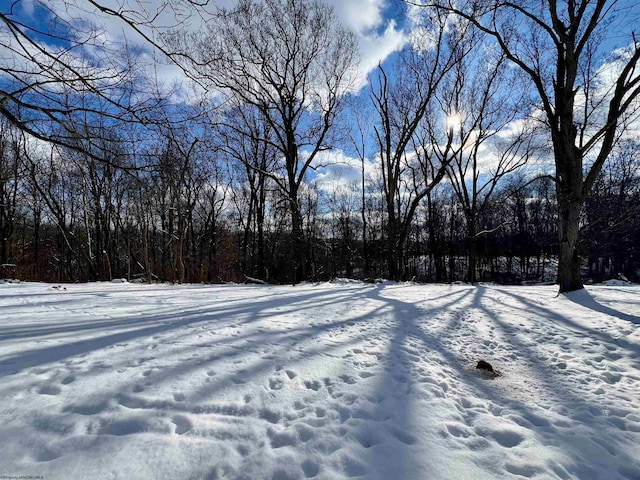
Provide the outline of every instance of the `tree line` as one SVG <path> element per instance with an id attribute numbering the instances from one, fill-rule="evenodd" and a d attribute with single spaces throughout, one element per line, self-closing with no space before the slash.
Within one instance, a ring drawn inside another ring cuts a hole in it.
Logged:
<path id="1" fill-rule="evenodd" d="M 291 282 L 297 266 L 291 257 L 292 231 L 288 197 L 275 182 L 225 152 L 226 146 L 214 148 L 207 142 L 221 139 L 197 139 L 185 131 L 159 134 L 148 151 L 124 152 L 107 163 L 73 151 L 60 152 L 46 145 L 32 146 L 22 133 L 4 121 L 0 129 L 0 198 L 0 264 L 16 266 L 13 272 L 20 279 L 62 282 L 125 278 L 130 280 L 184 282 L 215 282 L 257 280 L 272 282 Z M 475 199 L 481 206 L 473 217 L 474 227 L 469 228 L 468 206 L 451 181 L 442 182 L 427 193 L 406 228 L 401 250 L 390 255 L 390 230 L 381 176 L 365 174 L 364 179 L 345 181 L 329 189 L 317 182 L 304 183 L 299 200 L 303 227 L 300 248 L 306 280 L 318 281 L 338 277 L 365 279 L 390 278 L 389 260 L 393 255 L 397 280 L 436 281 L 555 282 L 558 255 L 557 214 L 553 179 L 517 171 L 496 186 L 490 196 Z M 598 282 L 622 274 L 637 281 L 640 228 L 640 176 L 635 145 L 623 145 L 603 171 L 586 206 L 583 226 L 582 271 L 584 278 Z M 136 155 L 145 158 L 146 169 L 133 168 Z M 13 270 L 6 265 L 4 275 L 9 277 Z"/>
<path id="2" fill-rule="evenodd" d="M 619 275 L 638 280 L 639 194 L 638 144 L 631 133 L 637 111 L 639 46 L 631 34 L 626 44 L 613 52 L 598 49 L 614 14 L 605 0 L 548 4 L 439 3 L 416 5 L 415 27 L 402 51 L 370 73 L 363 88 L 357 70 L 358 47 L 354 34 L 342 27 L 330 6 L 310 0 L 242 0 L 231 10 L 216 8 L 198 31 L 177 24 L 150 37 L 151 22 L 89 2 L 101 13 L 117 18 L 153 44 L 191 80 L 196 100 L 175 101 L 178 91 L 153 83 L 142 69 L 143 52 L 112 53 L 110 62 L 78 61 L 77 52 L 93 42 L 106 52 L 92 25 L 71 37 L 70 28 L 49 28 L 48 35 L 65 46 L 65 53 L 40 49 L 42 29 L 23 24 L 17 7 L 1 12 L 3 47 L 14 52 L 13 62 L 4 62 L 0 84 L 0 256 L 4 276 L 63 282 L 120 278 L 178 282 L 256 281 L 291 283 L 343 276 L 366 279 L 437 281 L 559 282 L 561 291 L 579 289 L 585 279 L 596 281 Z M 68 10 L 81 2 L 67 0 Z M 198 8 L 186 0 L 182 7 Z"/>

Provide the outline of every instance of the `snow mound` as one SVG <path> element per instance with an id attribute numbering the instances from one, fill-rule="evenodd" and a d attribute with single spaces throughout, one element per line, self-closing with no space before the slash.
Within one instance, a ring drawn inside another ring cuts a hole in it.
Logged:
<path id="1" fill-rule="evenodd" d="M 364 283 L 363 281 L 359 280 L 352 279 L 348 278 L 336 277 L 332 279 L 329 283 L 339 285 L 363 285 Z"/>
<path id="2" fill-rule="evenodd" d="M 603 282 L 602 281 L 602 285 L 607 286 L 628 286 L 632 285 L 632 283 L 626 280 L 620 279 L 610 279 Z"/>

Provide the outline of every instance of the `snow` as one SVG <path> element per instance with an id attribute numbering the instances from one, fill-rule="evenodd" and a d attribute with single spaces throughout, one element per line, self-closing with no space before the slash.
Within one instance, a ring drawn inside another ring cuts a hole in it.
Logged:
<path id="1" fill-rule="evenodd" d="M 40 476 L 47 479 L 331 479 L 352 478 L 383 479 L 640 479 L 640 286 L 590 286 L 587 290 L 557 297 L 555 286 L 427 285 L 342 282 L 285 287 L 257 285 L 152 285 L 116 282 L 58 286 L 34 283 L 0 284 L 0 476 Z M 501 375 L 494 378 L 473 369 L 479 359 L 488 360 Z"/>
<path id="2" fill-rule="evenodd" d="M 628 280 L 620 279 L 611 279 L 604 282 L 603 281 L 603 285 L 610 286 L 628 286 L 633 285 Z"/>

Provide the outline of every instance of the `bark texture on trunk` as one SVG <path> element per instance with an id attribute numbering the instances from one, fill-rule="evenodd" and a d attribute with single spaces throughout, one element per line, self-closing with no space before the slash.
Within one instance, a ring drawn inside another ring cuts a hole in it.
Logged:
<path id="1" fill-rule="evenodd" d="M 559 238 L 559 253 L 558 274 L 559 292 L 562 293 L 578 290 L 583 288 L 580 271 L 581 264 L 578 247 L 579 235 L 579 226 L 582 203 L 577 201 L 566 200 L 560 201 L 559 197 L 559 228 L 558 232 Z"/>
<path id="2" fill-rule="evenodd" d="M 297 200 L 297 191 L 294 198 L 293 194 L 290 201 L 292 228 L 291 235 L 291 281 L 294 286 L 305 279 L 305 253 L 303 227 L 303 220 Z"/>
<path id="3" fill-rule="evenodd" d="M 553 135 L 557 176 L 556 195 L 558 206 L 558 233 L 559 247 L 558 274 L 559 292 L 563 293 L 583 289 L 580 271 L 579 240 L 580 218 L 585 199 L 583 188 L 584 183 L 583 170 L 583 154 L 576 145 L 577 130 L 572 121 L 573 97 L 565 94 L 557 102 L 562 105 L 560 127 Z"/>

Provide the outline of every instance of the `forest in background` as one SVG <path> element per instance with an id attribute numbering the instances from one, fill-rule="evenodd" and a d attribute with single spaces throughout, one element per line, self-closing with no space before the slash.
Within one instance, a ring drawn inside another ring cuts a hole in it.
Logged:
<path id="1" fill-rule="evenodd" d="M 30 148 L 24 134 L 4 123 L 0 130 L 0 195 L 1 264 L 7 265 L 3 276 L 39 281 L 68 282 L 121 278 L 176 282 L 240 282 L 249 277 L 271 282 L 290 282 L 291 227 L 285 198 L 274 184 L 231 157 L 185 134 L 172 138 L 159 134 L 149 152 L 125 153 L 105 163 L 72 151 Z M 301 199 L 306 280 L 318 281 L 340 276 L 361 279 L 388 278 L 385 210 L 380 179 L 364 177 L 364 190 L 360 179 L 341 183 L 329 192 L 312 181 L 305 185 Z M 506 283 L 554 281 L 557 268 L 557 230 L 553 180 L 546 176 L 534 179 L 519 171 L 502 181 L 479 217 L 477 243 L 477 280 Z M 640 237 L 640 174 L 636 145 L 627 145 L 608 163 L 588 201 L 584 214 L 582 251 L 584 278 L 596 282 L 623 275 L 638 282 Z M 449 182 L 443 182 L 425 198 L 411 223 L 404 247 L 400 279 L 439 282 L 468 281 L 468 238 L 462 206 Z M 150 166 L 142 170 L 134 168 L 136 155 L 143 156 Z"/>
<path id="2" fill-rule="evenodd" d="M 162 35 L 162 53 L 182 68 L 191 83 L 193 98 L 178 102 L 174 99 L 182 87 L 162 85 L 140 73 L 139 53 L 132 52 L 118 65 L 62 65 L 59 54 L 39 54 L 14 46 L 5 34 L 1 40 L 37 72 L 23 72 L 19 62 L 3 64 L 0 132 L 0 277 L 60 282 L 120 279 L 176 282 L 253 282 L 294 283 L 342 277 L 372 280 L 379 278 L 433 282 L 555 282 L 560 251 L 558 187 L 565 179 L 549 166 L 559 151 L 539 99 L 527 87 L 523 74 L 509 67 L 509 51 L 491 48 L 492 34 L 469 21 L 453 22 L 434 7 L 422 16 L 421 24 L 397 56 L 374 69 L 360 88 L 353 65 L 358 53 L 357 41 L 337 21 L 331 8 L 320 2 L 284 0 L 242 1 L 232 11 L 219 10 L 197 34 L 175 29 Z M 583 280 L 596 282 L 617 276 L 640 281 L 640 163 L 633 125 L 637 115 L 635 66 L 639 51 L 635 39 L 628 51 L 607 52 L 596 59 L 595 48 L 581 67 L 582 81 L 576 91 L 589 100 L 572 99 L 584 113 L 570 127 L 574 140 L 585 143 L 579 158 L 590 188 L 580 204 L 578 252 Z M 619 92 L 604 88 L 603 73 L 596 60 L 613 64 L 625 58 L 632 71 L 621 70 L 620 97 L 613 133 L 596 127 Z M 47 33 L 71 52 L 98 38 L 91 27 L 75 38 L 60 19 Z M 13 32 L 16 22 L 3 14 L 4 29 Z M 602 144 L 611 144 L 600 154 L 593 149 Z M 30 31 L 22 25 L 15 37 Z"/>

